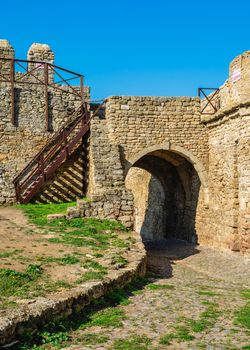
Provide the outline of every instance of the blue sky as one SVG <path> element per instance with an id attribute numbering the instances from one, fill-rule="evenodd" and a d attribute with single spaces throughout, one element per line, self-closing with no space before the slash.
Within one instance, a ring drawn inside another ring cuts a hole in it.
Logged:
<path id="1" fill-rule="evenodd" d="M 0 38 L 9 40 L 16 50 L 16 58 L 25 58 L 28 48 L 33 42 L 48 43 L 55 52 L 56 64 L 85 75 L 87 84 L 91 86 L 92 98 L 99 99 L 112 95 L 148 95 L 161 96 L 188 95 L 196 96 L 198 86 L 209 87 L 216 87 L 222 84 L 227 77 L 229 62 L 237 55 L 250 49 L 250 0 L 233 0 L 187 1 L 175 0 L 119 0 L 75 0 L 46 0 L 36 1 L 14 0 L 1 2 Z"/>

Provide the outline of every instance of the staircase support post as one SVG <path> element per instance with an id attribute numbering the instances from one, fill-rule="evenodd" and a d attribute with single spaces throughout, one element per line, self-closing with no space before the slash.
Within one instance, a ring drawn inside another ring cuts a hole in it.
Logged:
<path id="1" fill-rule="evenodd" d="M 15 118 L 15 89 L 14 85 L 15 79 L 15 63 L 14 59 L 11 59 L 10 64 L 10 72 L 11 90 L 11 117 L 12 125 L 14 126 L 16 125 Z"/>
<path id="2" fill-rule="evenodd" d="M 46 127 L 46 131 L 49 131 L 49 112 L 48 95 L 48 63 L 45 63 L 44 66 L 44 91 L 45 105 L 45 109 Z"/>

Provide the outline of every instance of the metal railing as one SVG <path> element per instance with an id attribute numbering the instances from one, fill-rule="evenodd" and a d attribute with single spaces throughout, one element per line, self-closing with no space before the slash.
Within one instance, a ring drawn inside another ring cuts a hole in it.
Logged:
<path id="1" fill-rule="evenodd" d="M 210 115 L 216 113 L 219 107 L 216 103 L 220 102 L 216 99 L 217 97 L 219 92 L 219 88 L 198 88 L 198 95 L 200 98 L 204 98 L 205 103 L 201 110 L 201 114 L 206 114 Z M 208 112 L 206 111 L 207 107 L 211 107 L 212 108 L 212 112 Z M 211 94 L 207 95 L 206 91 L 209 91 L 210 93 Z M 211 93 L 212 91 L 212 95 Z"/>
<path id="2" fill-rule="evenodd" d="M 11 116 L 12 124 L 16 126 L 15 115 L 15 89 L 19 84 L 40 85 L 44 87 L 45 114 L 46 122 L 46 130 L 49 130 L 49 91 L 54 90 L 60 91 L 63 93 L 72 94 L 79 98 L 81 102 L 84 100 L 84 76 L 64 68 L 55 65 L 49 62 L 41 61 L 25 60 L 6 58 L 0 57 L 0 68 L 4 65 L 4 70 L 0 69 L 0 78 L 0 82 L 9 83 L 11 88 Z M 73 87 L 70 83 L 74 80 L 76 83 Z"/>
<path id="3" fill-rule="evenodd" d="M 28 203 L 30 200 L 39 190 L 54 173 L 63 162 L 70 157 L 76 146 L 85 134 L 89 131 L 91 118 L 96 116 L 106 101 L 96 107 L 91 116 L 88 103 L 84 102 L 80 108 L 75 112 L 71 122 L 63 125 L 60 129 L 42 149 L 27 165 L 18 175 L 13 182 L 15 187 L 17 203 Z"/>

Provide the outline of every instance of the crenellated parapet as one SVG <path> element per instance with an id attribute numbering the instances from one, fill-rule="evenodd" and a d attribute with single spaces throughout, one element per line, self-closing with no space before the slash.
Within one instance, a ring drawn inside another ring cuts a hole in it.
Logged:
<path id="1" fill-rule="evenodd" d="M 9 42 L 9 41 L 2 39 L 0 41 L 0 60 L 1 58 L 8 59 L 14 59 L 15 53 L 13 48 Z M 1 60 L 0 65 L 0 78 L 4 80 L 7 80 L 9 77 L 11 73 L 11 67 L 9 61 Z"/>
<path id="2" fill-rule="evenodd" d="M 38 63 L 36 63 L 29 62 L 29 70 L 35 70 L 34 73 L 37 77 L 43 78 L 44 74 L 44 69 L 46 69 L 45 63 L 48 62 L 46 63 L 54 64 L 54 53 L 51 49 L 49 45 L 45 44 L 33 43 L 29 49 L 28 51 L 27 58 L 28 61 L 37 61 Z M 54 80 L 54 73 L 53 69 L 49 66 L 48 67 L 48 80 L 51 82 L 55 81 Z M 39 61 L 44 62 L 44 63 L 39 63 L 39 62 Z"/>

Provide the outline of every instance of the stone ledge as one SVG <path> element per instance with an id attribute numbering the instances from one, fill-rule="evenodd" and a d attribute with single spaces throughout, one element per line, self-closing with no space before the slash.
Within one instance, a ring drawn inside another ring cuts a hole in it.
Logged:
<path id="1" fill-rule="evenodd" d="M 248 98 L 247 100 L 240 102 L 242 103 L 237 103 L 226 108 L 219 110 L 214 114 L 209 116 L 203 115 L 201 121 L 202 123 L 207 124 L 217 121 L 222 118 L 233 113 L 234 113 L 238 112 L 240 108 L 249 107 L 250 105 L 250 101 Z"/>
<path id="2" fill-rule="evenodd" d="M 30 300 L 18 310 L 14 311 L 8 316 L 0 319 L 0 345 L 6 345 L 11 343 L 15 340 L 17 336 L 23 334 L 26 330 L 35 331 L 50 321 L 55 318 L 61 318 L 81 311 L 94 300 L 103 296 L 107 293 L 117 288 L 120 288 L 131 282 L 134 278 L 145 275 L 146 269 L 146 254 L 143 243 L 140 241 L 131 246 L 129 253 L 129 262 L 126 267 L 116 271 L 110 271 L 106 277 L 101 281 L 97 281 L 84 283 L 78 287 L 60 292 L 54 294 L 46 298 L 41 297 L 34 300 Z"/>

